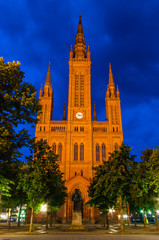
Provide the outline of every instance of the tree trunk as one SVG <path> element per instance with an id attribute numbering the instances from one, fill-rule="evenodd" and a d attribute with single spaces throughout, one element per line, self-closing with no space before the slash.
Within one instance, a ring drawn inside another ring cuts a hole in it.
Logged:
<path id="1" fill-rule="evenodd" d="M 103 224 L 105 228 L 106 219 L 106 215 L 104 211 L 103 214 Z"/>
<path id="2" fill-rule="evenodd" d="M 53 210 L 53 225 L 55 225 L 56 212 L 57 211 Z"/>
<path id="3" fill-rule="evenodd" d="M 50 210 L 50 227 L 52 227 L 52 222 L 53 214 L 52 210 Z"/>
<path id="4" fill-rule="evenodd" d="M 145 213 L 144 208 L 143 211 L 143 216 L 144 228 L 146 228 L 146 224 Z"/>
<path id="5" fill-rule="evenodd" d="M 129 204 L 127 204 L 127 210 L 128 220 L 127 221 L 129 227 L 130 221 L 130 213 Z"/>
<path id="6" fill-rule="evenodd" d="M 11 225 L 11 220 L 12 210 L 13 209 L 9 208 L 9 212 L 8 225 L 9 229 Z"/>
<path id="7" fill-rule="evenodd" d="M 108 216 L 108 212 L 106 212 L 106 217 L 107 229 L 109 229 L 109 221 Z"/>
<path id="8" fill-rule="evenodd" d="M 33 222 L 34 212 L 34 208 L 31 209 L 31 214 L 30 225 L 29 232 L 33 232 Z"/>
<path id="9" fill-rule="evenodd" d="M 46 229 L 48 229 L 48 212 L 47 210 L 46 222 Z"/>
<path id="10" fill-rule="evenodd" d="M 122 203 L 122 198 L 120 194 L 119 199 L 119 205 L 120 219 L 120 226 L 121 234 L 124 230 L 123 221 L 123 216 Z"/>
<path id="11" fill-rule="evenodd" d="M 137 227 L 136 218 L 136 214 L 134 209 L 134 219 L 135 227 Z"/>
<path id="12" fill-rule="evenodd" d="M 157 231 L 159 227 L 158 224 L 158 215 L 157 210 L 156 201 L 154 197 L 154 204 L 155 218 L 155 223 Z"/>
<path id="13" fill-rule="evenodd" d="M 19 209 L 18 216 L 18 222 L 17 226 L 20 227 L 20 218 L 21 208 L 21 204 Z"/>

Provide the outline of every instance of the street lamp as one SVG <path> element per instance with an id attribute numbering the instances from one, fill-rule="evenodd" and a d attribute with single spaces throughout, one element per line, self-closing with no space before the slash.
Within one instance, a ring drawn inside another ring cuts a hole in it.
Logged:
<path id="1" fill-rule="evenodd" d="M 42 223 L 43 225 L 44 214 L 47 210 L 47 204 L 41 204 L 41 208 L 42 216 Z"/>

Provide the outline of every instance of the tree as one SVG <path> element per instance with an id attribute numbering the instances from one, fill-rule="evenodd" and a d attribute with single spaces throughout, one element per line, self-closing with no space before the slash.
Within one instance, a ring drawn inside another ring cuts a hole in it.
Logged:
<path id="1" fill-rule="evenodd" d="M 108 215 L 109 209 L 116 205 L 117 198 L 118 196 L 116 191 L 112 191 L 114 187 L 113 186 L 111 180 L 111 174 L 109 166 L 109 162 L 104 162 L 103 165 L 99 165 L 98 167 L 94 167 L 93 170 L 95 170 L 95 175 L 90 184 L 88 191 L 88 195 L 91 199 L 90 200 L 87 204 L 91 205 L 89 206 L 93 206 L 93 205 L 99 208 L 102 212 L 104 216 L 104 218 L 106 214 L 107 225 L 107 229 L 109 228 L 108 217 Z M 104 227 L 105 225 L 105 217 L 104 219 Z"/>
<path id="2" fill-rule="evenodd" d="M 147 164 L 148 168 L 147 173 L 147 177 L 149 180 L 149 185 L 150 189 L 149 189 L 152 194 L 154 200 L 154 204 L 155 218 L 156 227 L 158 230 L 158 219 L 157 206 L 159 199 L 159 149 L 154 149 L 151 155 Z"/>
<path id="3" fill-rule="evenodd" d="M 12 179 L 14 184 L 10 189 L 10 196 L 12 197 L 5 196 L 3 199 L 3 205 L 6 206 L 7 206 L 7 208 L 15 209 L 17 207 L 19 208 L 17 217 L 18 221 L 17 222 L 18 226 L 20 226 L 20 214 L 22 205 L 26 203 L 26 195 L 22 188 L 22 187 L 17 188 L 19 181 L 19 176 L 21 171 L 23 171 L 22 166 L 23 168 L 23 164 L 21 161 L 16 167 L 15 165 L 11 172 L 12 176 Z M 10 226 L 10 223 L 9 224 Z"/>
<path id="4" fill-rule="evenodd" d="M 128 194 L 130 191 L 130 187 L 132 183 L 133 179 L 133 171 L 136 166 L 135 159 L 135 155 L 131 155 L 131 153 L 130 153 L 132 149 L 131 147 L 122 143 L 118 151 L 116 150 L 110 154 L 109 160 L 101 165 L 93 169 L 97 172 L 95 172 L 95 176 L 89 188 L 89 195 L 92 199 L 89 201 L 93 204 L 98 207 L 103 206 L 108 209 L 108 207 L 113 205 L 118 200 L 119 205 L 118 208 L 120 213 L 121 219 L 120 218 L 121 226 L 121 233 L 123 230 L 123 215 L 122 211 L 123 207 L 123 201 L 126 205 L 126 202 L 128 202 Z"/>
<path id="5" fill-rule="evenodd" d="M 47 202 L 51 207 L 60 207 L 64 203 L 65 195 L 66 197 L 64 182 L 62 179 L 62 174 L 59 168 L 59 165 L 57 161 L 57 156 L 53 153 L 51 149 L 48 145 L 46 140 L 40 140 L 35 142 L 33 147 L 34 151 L 33 155 L 33 159 L 29 158 L 27 164 L 23 166 L 23 171 L 20 175 L 20 179 L 19 186 L 22 187 L 27 196 L 27 201 L 28 205 L 31 209 L 30 232 L 34 229 L 32 227 L 33 225 L 33 219 L 34 211 L 39 211 L 39 204 L 43 202 Z M 61 197 L 61 199 L 58 198 Z"/>
<path id="6" fill-rule="evenodd" d="M 1 166 L 5 170 L 4 164 L 17 159 L 20 155 L 19 149 L 29 144 L 30 137 L 27 130 L 21 126 L 26 123 L 33 124 L 37 122 L 36 116 L 39 111 L 41 107 L 36 96 L 36 89 L 30 84 L 23 82 L 24 74 L 20 69 L 20 62 L 14 63 L 16 62 L 6 64 L 2 58 L 0 58 L 0 126 L 1 124 L 0 131 L 0 160 Z M 22 128 L 19 131 L 18 127 Z"/>

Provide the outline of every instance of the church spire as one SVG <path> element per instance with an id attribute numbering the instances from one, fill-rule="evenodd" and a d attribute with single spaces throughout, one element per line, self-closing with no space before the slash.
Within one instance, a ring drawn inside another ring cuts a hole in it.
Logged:
<path id="1" fill-rule="evenodd" d="M 83 28 L 82 24 L 81 15 L 79 17 L 79 23 L 77 33 L 83 33 Z"/>
<path id="2" fill-rule="evenodd" d="M 96 108 L 95 103 L 94 101 L 94 106 L 93 117 L 93 121 L 97 121 Z"/>
<path id="3" fill-rule="evenodd" d="M 75 58 L 85 58 L 86 56 L 86 48 L 84 36 L 83 32 L 83 28 L 82 23 L 81 16 L 79 16 L 79 22 L 76 36 L 76 40 L 74 48 Z"/>
<path id="4" fill-rule="evenodd" d="M 45 85 L 47 85 L 51 86 L 51 78 L 50 65 L 51 65 L 49 61 L 49 63 L 48 70 L 46 78 Z"/>
<path id="5" fill-rule="evenodd" d="M 111 66 L 110 62 L 109 65 L 109 86 L 115 86 L 114 82 L 113 77 Z"/>

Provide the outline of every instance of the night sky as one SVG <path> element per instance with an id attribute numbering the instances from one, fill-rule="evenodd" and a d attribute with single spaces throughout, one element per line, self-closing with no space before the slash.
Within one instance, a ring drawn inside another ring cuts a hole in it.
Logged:
<path id="1" fill-rule="evenodd" d="M 138 160 L 142 152 L 147 148 L 154 148 L 159 145 L 159 35 L 159 0 L 83 0 L 26 0 L 0 0 L 0 54 L 6 62 L 15 60 L 21 62 L 21 70 L 25 72 L 25 81 L 33 84 L 36 88 L 39 96 L 40 85 L 45 83 L 49 60 L 51 63 L 51 76 L 54 94 L 54 99 L 53 120 L 62 120 L 64 102 L 68 102 L 68 63 L 71 44 L 74 46 L 78 23 L 80 14 L 81 14 L 86 46 L 90 46 L 92 66 L 91 73 L 91 82 L 92 104 L 96 101 L 97 119 L 102 121 L 106 119 L 105 104 L 105 94 L 108 82 L 109 61 L 111 63 L 115 84 L 119 86 L 121 102 L 122 119 L 124 136 L 124 142 L 133 147 L 133 153 L 138 155 Z M 26 125 L 25 127 L 30 129 L 30 133 L 34 136 L 35 129 L 32 129 Z"/>

